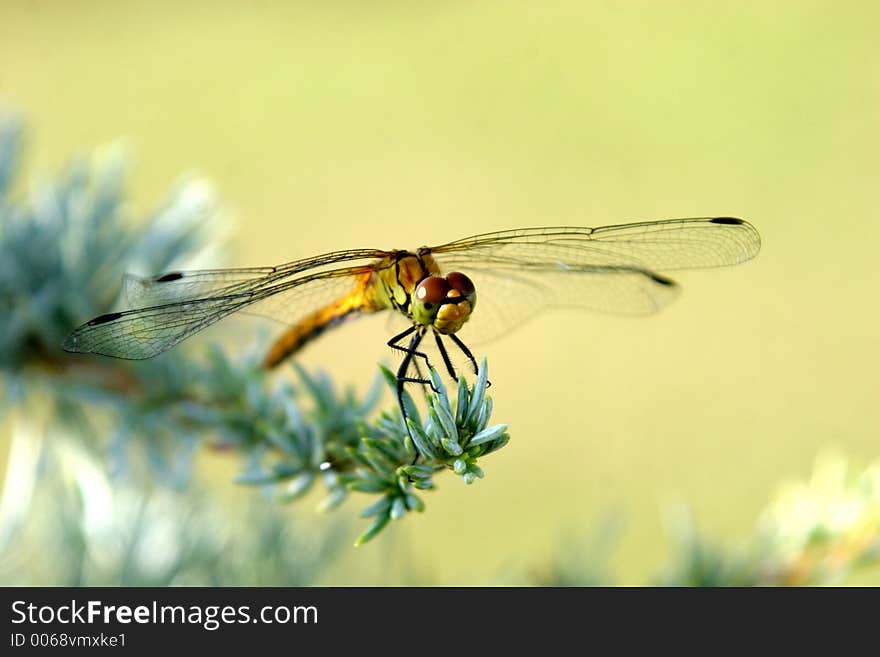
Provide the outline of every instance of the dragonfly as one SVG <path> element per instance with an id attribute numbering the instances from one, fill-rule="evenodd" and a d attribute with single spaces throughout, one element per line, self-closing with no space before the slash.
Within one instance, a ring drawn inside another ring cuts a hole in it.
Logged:
<path id="1" fill-rule="evenodd" d="M 215 323 L 240 311 L 269 317 L 288 325 L 267 351 L 264 367 L 274 368 L 328 330 L 358 316 L 387 311 L 403 316 L 409 325 L 386 343 L 402 355 L 397 374 L 397 396 L 405 424 L 404 385 L 410 383 L 433 385 L 421 373 L 419 362 L 431 367 L 429 357 L 420 347 L 427 336 L 432 335 L 448 375 L 458 379 L 445 339 L 461 352 L 477 373 L 478 364 L 466 341 L 484 343 L 512 332 L 545 309 L 571 307 L 628 315 L 648 315 L 661 309 L 677 296 L 680 286 L 662 272 L 736 265 L 756 256 L 762 243 L 758 231 L 747 220 L 731 217 L 704 217 L 649 221 L 597 227 L 539 227 L 484 233 L 436 246 L 407 250 L 358 249 L 337 251 L 272 267 L 177 271 L 146 278 L 125 275 L 124 292 L 134 309 L 100 315 L 73 330 L 62 345 L 65 351 L 96 354 L 125 359 L 144 359 L 156 356 Z M 478 291 L 481 317 L 476 313 Z"/>

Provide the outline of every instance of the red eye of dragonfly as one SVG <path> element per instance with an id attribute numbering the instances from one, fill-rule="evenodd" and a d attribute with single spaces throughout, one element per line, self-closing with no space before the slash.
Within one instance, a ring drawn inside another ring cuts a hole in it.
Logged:
<path id="1" fill-rule="evenodd" d="M 416 288 L 415 297 L 422 304 L 427 311 L 437 307 L 446 297 L 450 289 L 450 283 L 444 278 L 436 276 L 429 276 L 420 282 Z"/>
<path id="2" fill-rule="evenodd" d="M 446 278 L 451 288 L 458 291 L 462 297 L 468 297 L 474 294 L 475 290 L 475 287 L 471 279 L 461 272 L 450 272 Z"/>

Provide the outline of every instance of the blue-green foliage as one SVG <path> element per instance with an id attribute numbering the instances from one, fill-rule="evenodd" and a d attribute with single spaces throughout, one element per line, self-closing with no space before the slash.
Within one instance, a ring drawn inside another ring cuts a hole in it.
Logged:
<path id="1" fill-rule="evenodd" d="M 13 182 L 22 157 L 23 133 L 19 122 L 5 118 L 0 127 L 0 309 L 0 367 L 9 371 L 38 361 L 56 362 L 60 343 L 74 325 L 112 307 L 118 298 L 123 271 L 148 267 L 160 271 L 206 247 L 208 221 L 216 211 L 212 194 L 203 183 L 181 184 L 161 207 L 139 222 L 134 222 L 125 203 L 123 152 L 115 148 L 96 158 L 75 160 L 59 176 L 20 193 L 20 199 L 13 192 Z"/>

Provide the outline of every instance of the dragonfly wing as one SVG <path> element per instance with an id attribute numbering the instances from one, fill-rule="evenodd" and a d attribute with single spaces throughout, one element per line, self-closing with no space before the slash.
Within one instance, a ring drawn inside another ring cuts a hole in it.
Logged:
<path id="1" fill-rule="evenodd" d="M 124 280 L 124 296 L 131 307 L 149 307 L 226 296 L 234 296 L 249 289 L 258 291 L 264 287 L 261 281 L 267 274 L 248 276 L 260 270 L 226 270 L 183 272 L 172 274 L 181 278 L 162 281 L 163 276 L 143 278 L 126 273 Z M 258 300 L 244 305 L 235 312 L 267 318 L 283 324 L 295 324 L 315 310 L 350 291 L 354 285 L 352 278 L 344 276 L 322 277 L 306 286 L 296 286 L 288 290 L 261 296 Z M 274 272 L 274 268 L 262 271 Z"/>
<path id="2" fill-rule="evenodd" d="M 561 227 L 504 231 L 471 237 L 430 249 L 444 271 L 461 270 L 473 279 L 478 294 L 476 316 L 462 329 L 461 338 L 477 343 L 487 341 L 509 332 L 547 307 L 577 307 L 618 314 L 638 315 L 656 312 L 676 297 L 679 288 L 672 280 L 656 272 L 737 264 L 753 257 L 760 248 L 760 238 L 753 226 L 741 220 L 729 218 L 693 218 L 593 228 Z"/>
<path id="3" fill-rule="evenodd" d="M 125 273 L 123 280 L 123 290 L 126 301 L 133 308 L 140 308 L 188 300 L 233 294 L 249 287 L 258 287 L 260 282 L 268 280 L 277 271 L 275 267 L 265 268 L 192 271 L 188 272 L 174 272 L 152 277 L 141 277 Z"/>
<path id="4" fill-rule="evenodd" d="M 148 303 L 147 307 L 102 315 L 75 329 L 62 345 L 66 351 L 93 353 L 128 359 L 150 358 L 169 349 L 188 337 L 233 313 L 246 310 L 286 323 L 294 323 L 354 290 L 376 266 L 376 258 L 384 258 L 385 251 L 363 251 L 339 252 L 271 268 L 174 272 L 147 279 L 128 277 L 126 281 L 126 295 L 135 302 Z M 333 267 L 340 263 L 349 263 L 344 267 Z"/>
<path id="5" fill-rule="evenodd" d="M 646 315 L 656 312 L 675 299 L 681 289 L 674 281 L 653 273 L 639 270 L 596 271 L 522 269 L 498 267 L 487 269 L 477 267 L 466 270 L 467 275 L 473 280 L 477 291 L 477 303 L 473 318 L 459 331 L 459 336 L 469 344 L 483 344 L 502 336 L 524 324 L 545 309 L 570 307 L 624 315 Z"/>
<path id="6" fill-rule="evenodd" d="M 196 299 L 230 295 L 266 289 L 305 273 L 316 274 L 332 270 L 342 262 L 352 266 L 359 264 L 365 265 L 388 256 L 388 252 L 372 249 L 333 252 L 272 267 L 241 268 L 171 272 L 151 277 L 140 277 L 129 274 L 124 275 L 124 295 L 131 306 L 137 308 Z"/>
<path id="7" fill-rule="evenodd" d="M 66 339 L 62 346 L 68 352 L 92 353 L 127 359 L 146 359 L 157 355 L 171 348 L 186 338 L 238 310 L 249 302 L 240 298 L 220 298 L 200 299 L 102 315 L 75 329 Z"/>
<path id="8" fill-rule="evenodd" d="M 596 228 L 566 227 L 537 228 L 496 232 L 479 235 L 432 248 L 434 254 L 449 254 L 448 258 L 469 263 L 483 258 L 500 259 L 509 258 L 522 263 L 543 265 L 556 264 L 562 268 L 575 265 L 612 266 L 633 266 L 648 270 L 661 272 L 685 269 L 718 267 L 742 263 L 754 257 L 761 248 L 760 236 L 752 225 L 740 219 L 720 217 L 667 220 L 617 225 Z"/>

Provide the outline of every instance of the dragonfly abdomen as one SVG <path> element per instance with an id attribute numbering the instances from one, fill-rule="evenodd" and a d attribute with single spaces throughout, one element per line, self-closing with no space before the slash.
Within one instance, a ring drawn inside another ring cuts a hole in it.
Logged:
<path id="1" fill-rule="evenodd" d="M 289 328 L 276 339 L 263 361 L 264 367 L 273 368 L 328 330 L 364 313 L 370 313 L 388 309 L 390 304 L 379 291 L 374 274 L 366 274 L 359 279 L 358 283 L 350 293 L 310 314 Z"/>
<path id="2" fill-rule="evenodd" d="M 324 312 L 329 309 L 323 309 L 288 329 L 275 341 L 264 359 L 264 367 L 273 368 L 298 351 L 309 342 L 317 338 L 324 332 L 363 312 L 362 308 L 349 308 L 344 310 Z"/>

